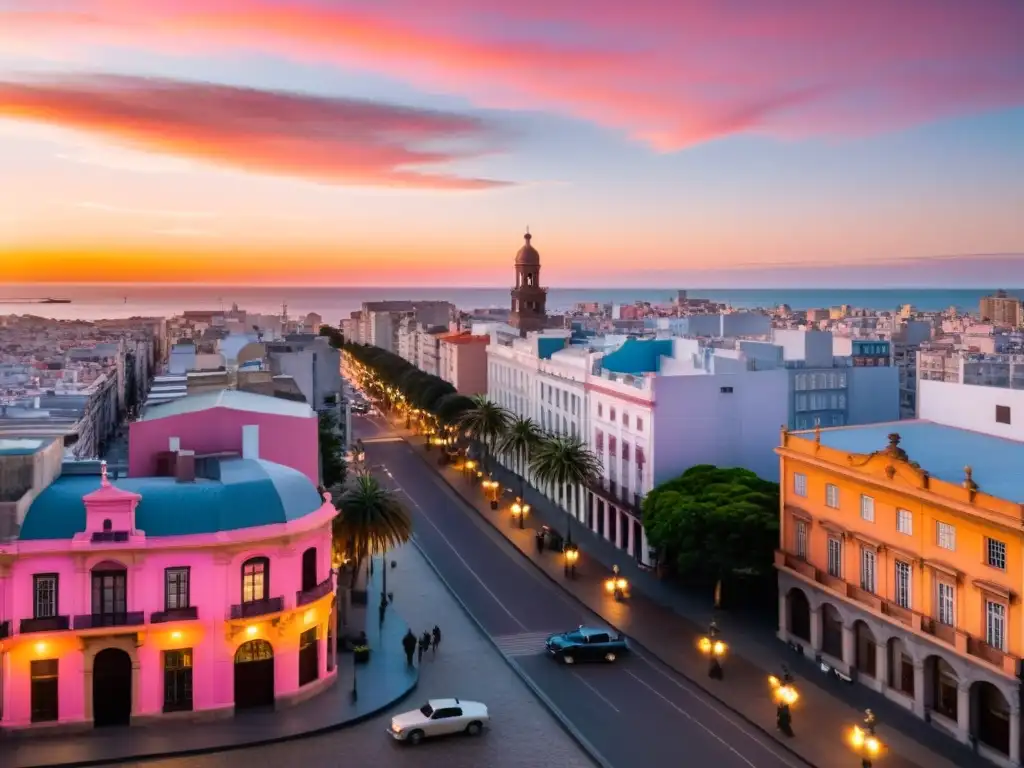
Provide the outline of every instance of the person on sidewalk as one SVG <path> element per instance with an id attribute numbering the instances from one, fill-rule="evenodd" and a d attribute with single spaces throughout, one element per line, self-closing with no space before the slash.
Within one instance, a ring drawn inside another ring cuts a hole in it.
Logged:
<path id="1" fill-rule="evenodd" d="M 418 662 L 422 663 L 423 655 L 430 649 L 431 637 L 429 632 L 425 630 L 419 640 L 419 645 Z"/>
<path id="2" fill-rule="evenodd" d="M 415 635 L 408 629 L 402 640 L 403 648 L 406 655 L 408 668 L 413 666 L 413 656 L 416 650 L 417 642 Z"/>
<path id="3" fill-rule="evenodd" d="M 435 656 L 441 640 L 441 631 L 438 625 L 435 624 L 432 631 L 432 645 L 434 656 Z"/>
<path id="4" fill-rule="evenodd" d="M 543 553 L 544 547 L 544 534 L 542 530 L 538 530 L 535 536 L 535 540 L 537 552 L 539 554 Z"/>

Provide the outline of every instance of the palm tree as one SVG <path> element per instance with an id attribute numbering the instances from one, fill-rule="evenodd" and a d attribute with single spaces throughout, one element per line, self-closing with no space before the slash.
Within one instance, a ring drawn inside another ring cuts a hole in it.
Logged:
<path id="1" fill-rule="evenodd" d="M 585 485 L 600 477 L 603 467 L 601 462 L 578 437 L 566 435 L 546 437 L 533 451 L 530 462 L 530 467 L 535 479 L 539 484 L 558 489 L 558 493 L 560 500 L 568 489 Z M 571 543 L 571 522 L 573 515 L 568 512 L 569 518 L 567 541 Z"/>
<path id="2" fill-rule="evenodd" d="M 484 448 L 484 465 L 485 471 L 489 471 L 489 464 L 490 454 L 511 423 L 513 418 L 510 412 L 482 395 L 472 397 L 473 407 L 462 414 L 459 423 L 460 428 L 472 439 L 481 443 Z"/>
<path id="3" fill-rule="evenodd" d="M 520 482 L 519 497 L 523 498 L 526 479 L 529 470 L 531 454 L 544 438 L 543 434 L 537 424 L 532 419 L 516 416 L 511 421 L 497 444 L 497 451 L 513 460 L 513 472 L 519 475 Z"/>
<path id="4" fill-rule="evenodd" d="M 338 552 L 348 548 L 355 560 L 351 587 L 355 584 L 362 562 L 368 557 L 378 554 L 382 555 L 390 549 L 408 541 L 412 534 L 412 522 L 408 512 L 393 492 L 383 487 L 373 475 L 363 472 L 355 476 L 352 483 L 337 502 L 339 513 L 333 521 L 333 539 Z"/>

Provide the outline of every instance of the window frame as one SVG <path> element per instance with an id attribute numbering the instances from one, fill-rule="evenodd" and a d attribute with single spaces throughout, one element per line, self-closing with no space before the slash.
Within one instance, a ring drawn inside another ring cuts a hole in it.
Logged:
<path id="1" fill-rule="evenodd" d="M 163 712 L 177 712 L 194 711 L 194 652 L 192 648 L 176 648 L 163 651 L 161 655 L 163 678 Z M 184 691 L 184 683 L 187 679 L 188 693 L 187 701 L 183 701 L 183 697 L 176 697 L 174 701 L 168 699 L 168 681 L 173 678 L 176 683 L 175 689 L 180 683 Z M 168 667 L 168 661 L 172 654 L 181 657 L 182 665 L 174 667 Z"/>
<path id="2" fill-rule="evenodd" d="M 860 494 L 860 516 L 862 520 L 869 522 L 875 522 L 875 500 L 873 497 L 866 494 Z"/>
<path id="3" fill-rule="evenodd" d="M 59 608 L 59 594 L 60 574 L 55 572 L 47 572 L 45 573 L 33 574 L 33 619 L 45 619 L 54 618 L 60 615 Z M 39 608 L 39 584 L 44 580 L 52 580 L 53 584 L 52 597 L 53 612 L 52 615 L 40 615 Z"/>
<path id="4" fill-rule="evenodd" d="M 803 520 L 795 520 L 794 541 L 794 545 L 796 556 L 803 559 L 807 558 L 807 523 Z"/>
<path id="5" fill-rule="evenodd" d="M 951 552 L 956 552 L 956 529 L 954 525 L 947 522 L 936 520 L 936 546 Z M 945 532 L 949 536 L 943 536 Z"/>
<path id="6" fill-rule="evenodd" d="M 935 618 L 940 624 L 956 627 L 956 586 L 946 581 L 939 580 L 936 585 L 936 612 Z M 948 601 L 944 599 L 944 595 L 948 597 Z"/>
<path id="7" fill-rule="evenodd" d="M 794 495 L 803 498 L 807 498 L 807 475 L 804 473 L 794 472 L 793 477 L 793 491 Z"/>
<path id="8" fill-rule="evenodd" d="M 1002 571 L 1006 571 L 1007 550 L 1006 543 L 1003 541 L 989 537 L 985 537 L 985 562 L 987 566 Z M 993 558 L 994 551 L 992 546 L 996 545 L 996 553 L 1001 546 L 1001 557 Z"/>
<path id="9" fill-rule="evenodd" d="M 1007 633 L 1008 605 L 1003 601 L 986 598 L 984 610 L 985 626 L 985 644 L 999 651 L 1006 651 Z M 994 623 L 993 619 L 997 619 L 999 625 L 998 638 L 999 642 L 993 642 L 993 627 Z M 991 609 L 999 609 L 994 611 Z"/>
<path id="10" fill-rule="evenodd" d="M 904 535 L 913 535 L 913 514 L 910 510 L 903 508 L 897 508 L 896 523 L 897 532 Z M 904 519 L 907 523 L 905 531 L 904 527 L 901 523 Z"/>
<path id="11" fill-rule="evenodd" d="M 842 574 L 843 558 L 843 548 L 841 539 L 834 536 L 829 536 L 827 546 L 827 571 L 829 575 L 835 578 L 843 578 Z M 834 553 L 835 567 L 833 569 L 833 555 Z"/>
<path id="12" fill-rule="evenodd" d="M 861 564 L 860 583 L 861 589 L 874 595 L 877 590 L 877 553 L 874 548 L 867 546 L 861 546 Z"/>
<path id="13" fill-rule="evenodd" d="M 269 599 L 270 589 L 270 561 L 268 557 L 264 556 L 256 556 L 247 559 L 240 565 L 241 587 L 241 603 L 244 604 L 260 602 Z M 246 568 L 251 565 L 255 565 L 259 564 L 263 566 L 262 577 L 262 596 L 258 597 L 252 597 L 246 601 Z"/>
<path id="14" fill-rule="evenodd" d="M 897 606 L 908 610 L 912 610 L 913 600 L 913 572 L 911 564 L 901 560 L 896 560 L 894 564 L 894 601 Z M 901 579 L 901 573 L 905 575 L 905 579 Z M 905 584 L 900 582 L 905 581 Z"/>
<path id="15" fill-rule="evenodd" d="M 165 611 L 191 608 L 191 581 L 190 566 L 172 566 L 164 569 L 164 585 L 165 589 L 164 600 L 164 605 Z M 171 592 L 172 574 L 184 574 L 184 605 L 180 601 L 181 597 L 179 589 L 178 593 L 179 602 L 175 605 L 171 605 Z"/>
<path id="16" fill-rule="evenodd" d="M 839 487 L 832 483 L 826 483 L 825 490 L 825 500 L 826 506 L 832 509 L 840 509 L 840 496 Z"/>

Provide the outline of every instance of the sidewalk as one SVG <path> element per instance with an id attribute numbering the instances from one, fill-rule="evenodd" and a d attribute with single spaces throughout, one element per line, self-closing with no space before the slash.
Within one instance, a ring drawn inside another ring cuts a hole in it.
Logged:
<path id="1" fill-rule="evenodd" d="M 452 468 L 437 465 L 438 452 L 425 450 L 423 439 L 399 427 L 395 429 L 462 498 L 544 572 L 612 626 L 628 635 L 636 644 L 775 738 L 775 711 L 769 695 L 767 676 L 778 673 L 784 662 L 794 674 L 801 697 L 794 710 L 795 738 L 782 742 L 814 766 L 828 768 L 856 757 L 843 746 L 844 732 L 862 720 L 864 708 L 871 707 L 880 721 L 879 735 L 888 748 L 887 764 L 928 768 L 991 768 L 991 763 L 938 732 L 906 710 L 863 686 L 851 685 L 821 673 L 814 663 L 796 655 L 775 637 L 774 630 L 738 614 L 715 611 L 725 641 L 730 645 L 724 681 L 715 683 L 707 677 L 707 663 L 695 648 L 698 638 L 704 634 L 713 613 L 712 595 L 691 595 L 658 580 L 653 573 L 640 569 L 634 560 L 574 520 L 571 534 L 581 551 L 576 580 L 565 579 L 561 554 L 536 552 L 534 534 L 541 525 L 549 524 L 565 536 L 568 516 L 545 497 L 528 487 L 525 500 L 532 506 L 524 531 L 513 525 L 506 500 L 493 512 L 481 491 Z M 620 603 L 609 597 L 602 586 L 614 562 L 631 583 L 631 598 Z M 493 476 L 507 487 L 518 488 L 518 481 L 508 472 L 497 466 Z"/>
<path id="2" fill-rule="evenodd" d="M 0 734 L 0 768 L 37 768 L 63 766 L 85 766 L 207 754 L 288 741 L 350 727 L 370 718 L 404 698 L 416 688 L 420 671 L 407 669 L 401 643 L 408 626 L 393 608 L 388 611 L 383 627 L 378 626 L 376 609 L 365 612 L 366 631 L 372 652 L 367 664 L 355 667 L 351 654 L 338 653 L 338 674 L 331 686 L 318 695 L 301 703 L 271 711 L 248 713 L 210 722 L 177 720 L 134 727 L 91 730 L 80 733 L 55 736 L 36 731 Z M 376 568 L 369 589 L 372 597 L 380 592 L 380 568 Z M 358 700 L 353 702 L 351 697 L 353 669 L 357 669 Z M 353 615 L 350 625 L 357 625 L 365 617 Z"/>

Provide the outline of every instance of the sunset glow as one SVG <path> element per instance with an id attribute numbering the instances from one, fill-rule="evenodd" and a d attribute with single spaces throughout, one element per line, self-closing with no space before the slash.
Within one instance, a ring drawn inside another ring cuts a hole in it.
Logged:
<path id="1" fill-rule="evenodd" d="M 504 284 L 524 226 L 532 226 L 550 284 L 653 284 L 666 279 L 695 279 L 712 267 L 749 286 L 782 268 L 835 266 L 870 286 L 895 262 L 942 257 L 935 269 L 989 255 L 1024 253 L 1024 56 L 1024 5 L 1014 0 L 694 2 L 575 0 L 498 3 L 491 0 L 297 0 L 0 0 L 0 170 L 17 191 L 0 209 L 0 281 L 118 282 Z"/>

